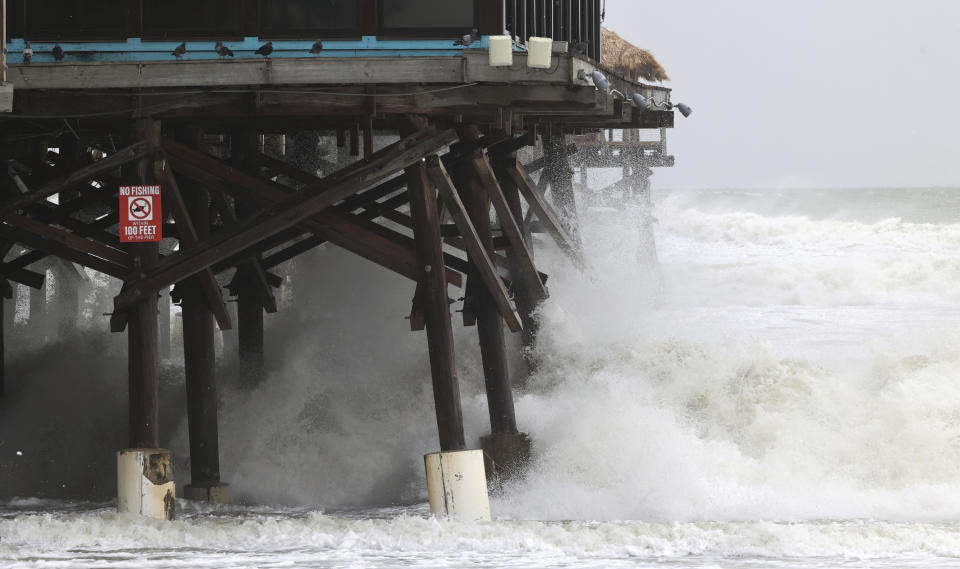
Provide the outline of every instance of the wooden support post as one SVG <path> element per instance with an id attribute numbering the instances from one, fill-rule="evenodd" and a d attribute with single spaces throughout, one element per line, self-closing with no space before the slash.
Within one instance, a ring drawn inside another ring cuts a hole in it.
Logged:
<path id="1" fill-rule="evenodd" d="M 158 323 L 159 327 L 158 332 L 158 345 L 159 357 L 161 361 L 170 359 L 171 353 L 171 307 L 170 288 L 165 288 L 160 290 L 158 302 Z"/>
<path id="2" fill-rule="evenodd" d="M 215 373 L 216 359 L 214 340 L 214 316 L 202 283 L 203 273 L 189 278 L 177 286 L 183 286 L 182 301 L 184 360 L 191 470 L 191 484 L 187 491 L 197 490 L 202 497 L 209 488 L 220 484 L 218 439 L 217 394 Z M 206 239 L 210 233 L 210 196 L 204 187 L 194 183 L 185 183 L 182 189 L 182 197 L 187 215 L 199 239 Z M 198 128 L 184 129 L 184 137 L 193 147 L 203 147 L 203 134 Z M 218 293 L 217 302 L 222 305 Z"/>
<path id="3" fill-rule="evenodd" d="M 360 155 L 361 137 L 360 123 L 355 123 L 351 126 L 350 141 L 350 155 L 355 157 Z"/>
<path id="4" fill-rule="evenodd" d="M 80 318 L 80 292 L 79 288 L 83 278 L 77 273 L 77 269 L 70 263 L 59 258 L 52 268 L 54 277 L 54 304 L 57 321 L 57 337 L 62 341 L 73 335 L 77 332 Z"/>
<path id="5" fill-rule="evenodd" d="M 129 422 L 129 448 L 159 448 L 159 390 L 157 336 L 157 295 L 155 291 L 151 291 L 130 306 L 127 314 L 128 334 Z M 134 274 L 140 273 L 157 262 L 159 255 L 159 243 L 136 243 L 129 246 Z M 152 159 L 144 159 L 123 167 L 123 180 L 130 184 L 149 184 L 152 171 Z M 159 123 L 149 119 L 140 119 L 134 123 L 134 137 L 151 140 L 155 143 L 159 142 Z"/>
<path id="6" fill-rule="evenodd" d="M 477 319 L 477 327 L 481 352 L 491 429 L 492 434 L 515 434 L 517 430 L 513 397 L 506 352 L 503 326 L 504 322 L 493 296 L 486 287 L 472 286 L 474 294 L 474 309 Z M 490 218 L 491 200 L 482 187 L 472 161 L 464 161 L 453 173 L 456 186 L 465 194 L 467 209 L 479 240 L 488 255 L 495 255 Z M 480 136 L 477 126 L 467 125 L 457 129 L 462 141 L 478 140 Z M 475 267 L 487 259 L 476 259 L 471 253 L 468 258 Z M 473 151 L 473 159 L 486 160 L 481 151 Z M 480 276 L 475 268 L 467 278 L 475 279 Z"/>
<path id="7" fill-rule="evenodd" d="M 6 299 L 0 298 L 0 398 L 5 398 L 5 381 L 6 377 L 5 358 L 5 340 L 7 324 L 6 312 L 12 312 L 15 308 L 15 302 L 8 310 Z"/>
<path id="8" fill-rule="evenodd" d="M 30 290 L 29 301 L 28 330 L 33 339 L 45 343 L 47 334 L 46 313 L 47 302 L 46 297 L 47 293 L 46 278 L 44 278 L 43 284 L 38 288 Z M 45 268 L 40 269 L 45 276 L 47 272 Z"/>
<path id="9" fill-rule="evenodd" d="M 529 377 L 535 370 L 535 359 L 533 353 L 540 322 L 533 316 L 540 299 L 530 292 L 529 287 L 515 286 L 513 290 L 515 295 L 516 304 L 523 326 L 522 336 L 523 356 L 527 366 L 527 374 L 518 383 L 523 386 Z M 523 219 L 522 205 L 518 185 L 502 168 L 497 168 L 496 172 L 499 183 L 510 210 L 515 220 Z M 524 260 L 518 256 L 517 250 L 512 248 L 507 250 L 510 263 L 510 274 L 512 282 L 520 282 L 524 277 L 523 266 Z M 532 255 L 532 245 L 529 235 L 523 235 L 529 250 Z M 514 153 L 503 159 L 516 164 L 516 157 Z"/>
<path id="10" fill-rule="evenodd" d="M 544 150 L 547 160 L 547 165 L 544 174 L 549 175 L 553 200 L 556 205 L 560 220 L 567 232 L 580 249 L 579 224 L 575 196 L 572 183 L 573 175 L 570 166 L 566 147 L 562 135 L 556 137 L 552 137 L 544 142 Z"/>
<path id="11" fill-rule="evenodd" d="M 364 117 L 362 125 L 363 133 L 363 143 L 364 147 L 363 156 L 366 158 L 371 156 L 374 152 L 374 140 L 373 121 L 372 116 L 369 115 Z"/>
<path id="12" fill-rule="evenodd" d="M 577 267 L 583 269 L 585 265 L 579 240 L 576 240 L 568 234 L 552 209 L 538 192 L 536 186 L 519 162 L 515 162 L 506 166 L 506 171 L 515 183 L 547 232 L 574 263 Z"/>
<path id="13" fill-rule="evenodd" d="M 260 296 L 254 288 L 255 284 L 250 282 L 248 275 L 240 274 L 237 299 L 238 351 L 238 374 L 239 384 L 242 388 L 251 389 L 259 385 L 265 377 L 264 320 L 264 307 Z M 234 154 L 231 161 L 238 167 L 254 158 L 256 154 L 256 147 L 252 136 L 238 133 L 234 135 Z M 239 200 L 235 200 L 236 217 L 241 220 L 249 218 L 250 214 Z"/>
<path id="14" fill-rule="evenodd" d="M 458 379 L 455 362 L 452 325 L 450 316 L 436 195 L 426 169 L 426 164 L 421 160 L 408 166 L 405 170 L 418 257 L 420 262 L 419 270 L 420 276 L 419 281 L 424 291 L 424 309 L 436 413 L 441 451 L 466 450 Z M 402 134 L 409 135 L 424 126 L 422 119 L 410 119 Z"/>

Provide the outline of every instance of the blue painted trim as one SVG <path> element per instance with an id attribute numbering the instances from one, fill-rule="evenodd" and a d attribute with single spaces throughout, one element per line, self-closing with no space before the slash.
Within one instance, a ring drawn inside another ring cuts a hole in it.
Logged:
<path id="1" fill-rule="evenodd" d="M 416 56 L 457 56 L 462 54 L 464 47 L 452 45 L 452 40 L 430 40 L 420 39 L 380 40 L 373 36 L 365 36 L 358 40 L 324 40 L 324 49 L 319 57 L 393 57 Z M 131 38 L 125 41 L 105 42 L 65 42 L 59 43 L 66 53 L 64 62 L 137 61 L 170 61 L 175 59 L 170 53 L 181 43 L 176 41 L 153 41 Z M 274 51 L 269 58 L 313 58 L 309 51 L 313 44 L 311 40 L 273 40 Z M 262 58 L 254 53 L 266 40 L 254 37 L 247 37 L 240 41 L 227 41 L 223 43 L 235 53 L 234 59 Z M 205 41 L 187 42 L 187 51 L 182 60 L 215 60 L 220 57 L 213 51 L 215 41 Z M 34 53 L 32 61 L 36 63 L 53 62 L 51 51 L 55 42 L 30 42 Z M 25 44 L 23 38 L 15 38 L 8 43 L 8 61 L 15 64 L 23 62 L 22 53 Z M 478 44 L 471 45 L 471 49 L 489 49 L 489 37 L 483 36 Z"/>

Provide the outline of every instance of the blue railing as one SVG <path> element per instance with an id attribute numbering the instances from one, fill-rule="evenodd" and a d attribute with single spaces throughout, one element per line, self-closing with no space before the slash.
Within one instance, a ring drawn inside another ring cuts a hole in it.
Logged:
<path id="1" fill-rule="evenodd" d="M 386 40 L 370 36 L 365 36 L 358 40 L 323 40 L 324 48 L 318 57 L 393 57 L 416 56 L 459 56 L 465 48 L 453 45 L 450 39 L 438 40 L 434 39 Z M 64 62 L 171 61 L 175 59 L 171 52 L 181 43 L 176 41 L 143 41 L 137 37 L 122 41 L 96 42 L 63 42 L 59 44 L 65 53 Z M 317 57 L 309 53 L 314 42 L 299 40 L 280 40 L 272 42 L 274 51 L 269 58 L 310 58 Z M 220 58 L 214 50 L 215 41 L 187 41 L 183 60 L 212 60 Z M 262 58 L 254 52 L 267 40 L 252 37 L 237 41 L 222 42 L 234 52 L 234 58 Z M 51 53 L 55 42 L 30 42 L 33 52 L 32 63 L 47 63 L 55 61 Z M 15 37 L 8 44 L 8 62 L 12 64 L 23 63 L 24 39 Z M 484 37 L 478 42 L 473 43 L 470 48 L 488 48 L 488 38 Z"/>

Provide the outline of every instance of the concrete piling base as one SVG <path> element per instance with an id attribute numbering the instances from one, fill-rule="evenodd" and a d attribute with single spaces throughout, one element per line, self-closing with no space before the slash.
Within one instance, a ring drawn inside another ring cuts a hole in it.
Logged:
<path id="1" fill-rule="evenodd" d="M 123 513 L 134 513 L 158 519 L 174 520 L 175 491 L 173 461 L 173 455 L 170 450 L 137 448 L 121 450 L 117 454 L 118 476 L 118 512 Z"/>
<path id="2" fill-rule="evenodd" d="M 192 484 L 185 487 L 184 492 L 184 498 L 188 500 L 208 502 L 218 504 L 229 504 L 230 500 L 229 483 L 218 483 L 195 485 Z"/>
<path id="3" fill-rule="evenodd" d="M 484 456 L 485 471 L 488 480 L 504 481 L 522 477 L 529 463 L 531 452 L 531 438 L 525 433 L 501 433 L 499 434 L 492 434 L 481 437 L 481 446 Z"/>
<path id="4" fill-rule="evenodd" d="M 491 516 L 485 476 L 483 455 L 481 450 L 431 453 L 425 456 L 426 477 L 431 513 L 438 516 L 445 516 L 458 521 L 489 521 Z"/>

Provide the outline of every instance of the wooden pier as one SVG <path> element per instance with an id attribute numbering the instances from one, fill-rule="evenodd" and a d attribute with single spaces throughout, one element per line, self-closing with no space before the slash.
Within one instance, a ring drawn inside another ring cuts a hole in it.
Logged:
<path id="1" fill-rule="evenodd" d="M 130 448 L 159 448 L 158 359 L 164 336 L 158 332 L 158 296 L 165 293 L 181 304 L 192 479 L 189 496 L 214 500 L 220 495 L 214 327 L 237 330 L 243 384 L 252 387 L 264 380 L 264 313 L 277 311 L 278 265 L 328 242 L 409 279 L 411 330 L 426 330 L 441 451 L 462 451 L 473 445 L 464 436 L 451 321 L 451 286 L 462 289 L 464 323 L 477 326 L 488 397 L 491 434 L 484 439 L 489 475 L 506 475 L 496 468 L 519 469 L 531 446 L 514 412 L 513 385 L 522 379 L 509 377 L 506 353 L 508 333 L 532 345 L 537 324 L 532 312 L 548 295 L 547 276 L 535 261 L 530 240 L 531 223 L 549 235 L 577 266 L 585 267 L 576 222 L 573 168 L 610 167 L 630 152 L 635 166 L 625 177 L 640 185 L 646 168 L 673 165 L 664 144 L 612 143 L 597 137 L 607 129 L 664 129 L 674 126 L 669 89 L 636 82 L 599 64 L 599 46 L 571 54 L 573 14 L 599 13 L 598 2 L 563 2 L 568 11 L 540 15 L 544 35 L 556 39 L 549 69 L 531 68 L 524 47 L 516 47 L 510 67 L 491 67 L 486 41 L 450 53 L 450 29 L 431 36 L 427 47 L 365 41 L 370 52 L 361 51 L 350 38 L 327 40 L 321 54 L 307 54 L 306 39 L 277 41 L 277 56 L 248 55 L 222 61 L 209 56 L 213 41 L 188 39 L 184 59 L 159 60 L 153 55 L 179 44 L 177 33 L 145 48 L 145 41 L 69 45 L 64 61 L 22 58 L 26 37 L 12 36 L 7 81 L 14 87 L 13 113 L 0 116 L 0 157 L 6 167 L 0 211 L 4 258 L 0 270 L 0 293 L 11 299 L 14 283 L 39 290 L 51 259 L 68 275 L 74 264 L 123 281 L 108 322 L 111 331 L 129 336 Z M 118 186 L 152 184 L 162 186 L 163 242 L 130 244 L 120 242 Z M 520 21 L 514 2 L 477 2 L 496 6 L 507 23 L 541 26 Z M 539 145 L 544 157 L 530 167 L 517 158 L 519 150 Z M 599 70 L 621 96 L 598 90 L 592 77 Z M 320 138 L 336 141 L 337 157 L 317 155 Z M 51 36 L 32 42 L 34 53 L 48 53 L 58 40 Z M 656 106 L 639 110 L 626 99 L 637 92 Z M 504 25 L 483 21 L 483 33 L 502 33 Z M 228 295 L 237 299 L 236 319 L 225 306 Z M 377 149 L 374 138 L 388 136 L 396 141 Z M 583 22 L 599 38 L 599 20 Z M 286 154 L 270 149 L 277 140 L 285 141 Z M 539 184 L 530 174 L 543 169 Z M 552 204 L 543 193 L 552 187 Z"/>

